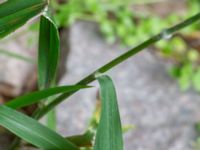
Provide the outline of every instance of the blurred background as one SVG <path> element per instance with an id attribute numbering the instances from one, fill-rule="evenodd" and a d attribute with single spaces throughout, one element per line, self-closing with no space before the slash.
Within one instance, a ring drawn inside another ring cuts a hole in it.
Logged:
<path id="1" fill-rule="evenodd" d="M 123 126 L 128 130 L 124 133 L 125 145 L 125 150 L 196 150 L 200 149 L 200 42 L 200 24 L 198 22 L 173 35 L 168 35 L 161 41 L 136 55 L 127 61 L 116 67 L 108 73 L 113 79 L 116 86 Z M 141 43 L 149 37 L 162 31 L 166 28 L 176 24 L 200 11 L 200 0 L 87 0 L 51 0 L 50 2 L 55 14 L 55 19 L 59 29 L 61 41 L 61 59 L 59 71 L 58 81 L 60 85 L 66 85 L 75 83 L 99 67 L 133 47 Z M 39 27 L 38 18 L 32 20 L 25 26 L 9 36 L 0 40 L 0 103 L 4 103 L 11 99 L 37 89 L 37 61 L 38 31 Z M 95 108 L 96 101 L 98 98 L 98 84 L 93 82 L 94 88 L 78 92 L 56 108 L 58 125 L 57 127 L 58 131 L 65 136 L 84 132 Z M 34 106 L 24 109 L 26 113 L 31 114 L 34 109 Z M 1 148 L 6 147 L 5 138 L 0 138 Z"/>

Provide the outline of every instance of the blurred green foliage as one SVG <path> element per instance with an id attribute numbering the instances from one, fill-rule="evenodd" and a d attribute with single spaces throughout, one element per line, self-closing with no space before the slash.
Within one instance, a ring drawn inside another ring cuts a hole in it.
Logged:
<path id="1" fill-rule="evenodd" d="M 134 0 L 136 1 L 128 0 L 70 0 L 66 1 L 58 2 L 58 0 L 52 0 L 51 2 L 53 7 L 55 11 L 55 15 L 56 21 L 59 27 L 65 27 L 70 25 L 74 23 L 78 19 L 90 21 L 98 23 L 100 29 L 108 43 L 112 44 L 120 40 L 123 46 L 127 46 L 129 47 L 137 44 L 145 40 L 150 36 L 154 34 L 159 32 L 167 27 L 176 23 L 185 18 L 194 14 L 200 10 L 200 0 L 187 0 L 187 11 L 182 15 L 178 15 L 172 12 L 168 16 L 163 18 L 157 14 L 155 14 L 139 11 L 135 11 L 132 6 L 137 5 L 147 5 L 162 1 L 156 0 Z M 177 36 L 167 41 L 162 41 L 156 44 L 156 48 L 160 50 L 162 55 L 167 58 L 173 60 L 173 66 L 169 71 L 171 75 L 177 79 L 180 86 L 181 90 L 186 90 L 192 87 L 198 91 L 200 91 L 200 75 L 199 54 L 196 50 L 188 46 L 186 42 L 180 37 Z M 190 34 L 197 31 L 200 28 L 198 24 L 194 24 L 188 28 L 183 31 L 183 34 Z"/>

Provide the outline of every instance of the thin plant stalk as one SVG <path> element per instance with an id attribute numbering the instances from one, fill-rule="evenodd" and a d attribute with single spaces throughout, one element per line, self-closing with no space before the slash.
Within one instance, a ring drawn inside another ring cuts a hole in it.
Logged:
<path id="1" fill-rule="evenodd" d="M 142 43 L 128 51 L 101 67 L 83 79 L 77 83 L 76 82 L 77 85 L 81 84 L 82 85 L 86 85 L 96 80 L 95 75 L 97 73 L 104 73 L 109 70 L 113 68 L 119 64 L 123 62 L 134 55 L 157 42 L 163 39 L 168 39 L 176 32 L 200 20 L 200 12 L 195 15 L 176 25 L 164 30 L 160 33 L 151 37 Z M 42 117 L 51 110 L 66 99 L 76 92 L 75 90 L 75 92 L 65 93 L 61 95 L 54 100 L 50 103 L 41 109 L 36 110 L 36 111 L 33 116 L 36 119 L 38 119 Z"/>

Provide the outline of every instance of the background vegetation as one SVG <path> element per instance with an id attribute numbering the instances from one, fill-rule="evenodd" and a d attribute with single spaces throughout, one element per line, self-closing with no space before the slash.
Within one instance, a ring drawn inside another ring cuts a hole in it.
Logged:
<path id="1" fill-rule="evenodd" d="M 105 0 L 98 1 L 92 0 L 87 0 L 53 1 L 49 2 L 45 0 L 9 0 L 0 4 L 0 37 L 3 38 L 25 24 L 27 21 L 36 16 L 40 18 L 39 28 L 35 27 L 39 30 L 38 46 L 38 79 L 37 81 L 39 90 L 16 98 L 0 106 L 0 125 L 16 135 L 16 136 L 9 150 L 20 149 L 23 147 L 35 147 L 47 150 L 76 150 L 80 149 L 107 150 L 123 150 L 123 141 L 122 128 L 115 87 L 111 78 L 104 73 L 131 57 L 137 53 L 161 40 L 165 40 L 152 47 L 159 50 L 155 52 L 165 58 L 174 60 L 173 66 L 170 72 L 178 81 L 182 90 L 186 90 L 190 87 L 194 87 L 198 91 L 200 91 L 200 78 L 199 55 L 198 48 L 190 44 L 189 40 L 196 37 L 199 25 L 193 23 L 199 20 L 200 16 L 199 9 L 200 5 L 198 0 L 188 1 L 187 9 L 183 15 L 168 14 L 165 18 L 160 14 L 156 14 L 152 17 L 152 12 L 140 12 L 136 13 L 133 11 L 141 5 L 150 5 L 155 3 L 155 1 L 133 1 Z M 129 47 L 133 45 L 138 45 L 107 63 L 73 85 L 61 86 L 57 86 L 57 78 L 58 64 L 60 56 L 60 44 L 59 29 L 68 27 L 78 19 L 97 22 L 106 40 L 111 44 L 119 41 L 122 46 Z M 55 131 L 56 122 L 54 109 L 56 106 L 81 89 L 92 88 L 89 84 L 97 79 L 100 87 L 100 96 L 101 104 L 97 104 L 96 109 L 89 125 L 84 134 L 67 137 L 63 137 Z M 37 106 L 30 116 L 22 113 L 20 109 L 34 104 Z M 46 125 L 41 124 L 38 120 L 47 114 L 47 121 Z M 174 36 L 174 33 L 190 25 L 191 26 L 182 32 Z M 189 18 L 184 21 L 185 17 Z"/>

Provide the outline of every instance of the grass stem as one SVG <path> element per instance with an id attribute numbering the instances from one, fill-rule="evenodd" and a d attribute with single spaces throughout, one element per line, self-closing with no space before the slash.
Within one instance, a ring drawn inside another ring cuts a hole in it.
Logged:
<path id="1" fill-rule="evenodd" d="M 176 32 L 194 23 L 195 22 L 199 21 L 200 17 L 200 12 L 195 15 L 176 25 L 164 30 L 160 33 L 151 37 L 147 40 L 135 47 L 126 52 L 108 63 L 98 69 L 77 83 L 75 84 L 80 85 L 86 85 L 96 80 L 95 75 L 98 71 L 98 73 L 103 73 L 113 68 L 119 64 L 123 62 L 134 55 L 157 42 L 163 39 L 166 39 L 172 35 Z M 36 110 L 33 117 L 36 119 L 38 119 L 42 117 L 51 110 L 55 107 L 73 94 L 78 91 L 77 89 L 77 91 L 68 93 L 65 93 L 61 95 L 56 98 L 50 103 L 41 109 Z"/>

